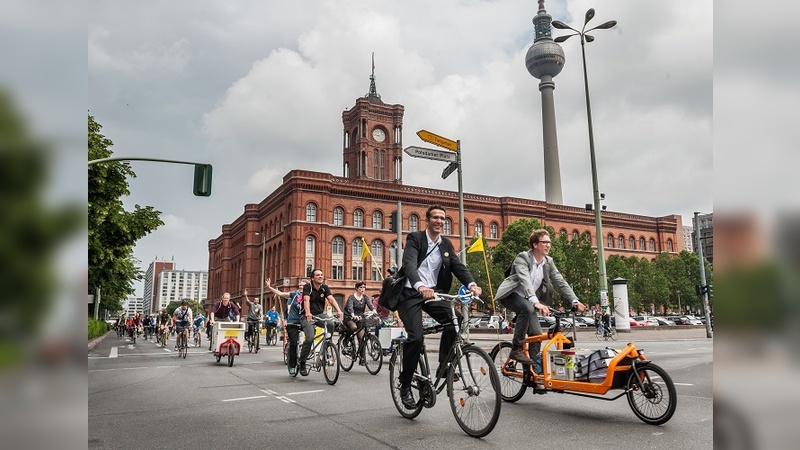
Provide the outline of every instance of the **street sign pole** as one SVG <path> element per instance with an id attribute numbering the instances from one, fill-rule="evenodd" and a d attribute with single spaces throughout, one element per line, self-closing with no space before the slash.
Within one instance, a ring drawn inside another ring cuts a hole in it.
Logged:
<path id="1" fill-rule="evenodd" d="M 462 263 L 466 264 L 465 238 L 464 219 L 463 191 L 462 178 L 461 151 L 460 140 L 456 140 L 457 144 L 456 159 L 458 175 L 458 192 L 459 214 L 459 218 L 460 222 L 459 226 L 460 234 L 460 252 Z"/>

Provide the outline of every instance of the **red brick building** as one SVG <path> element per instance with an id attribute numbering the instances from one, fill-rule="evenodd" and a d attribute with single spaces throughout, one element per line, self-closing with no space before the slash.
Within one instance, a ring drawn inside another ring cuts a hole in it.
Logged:
<path id="1" fill-rule="evenodd" d="M 381 277 L 394 263 L 397 234 L 389 230 L 389 218 L 401 201 L 403 234 L 425 227 L 425 211 L 430 204 L 442 204 L 447 210 L 445 233 L 459 247 L 458 192 L 402 185 L 402 132 L 403 106 L 384 104 L 376 92 L 373 77 L 369 94 L 356 100 L 355 107 L 343 112 L 343 177 L 303 170 L 292 170 L 284 177 L 282 185 L 258 204 L 246 204 L 242 215 L 222 227 L 222 235 L 209 241 L 209 300 L 217 301 L 224 292 L 230 292 L 234 300 L 240 301 L 244 288 L 257 297 L 262 263 L 262 243 L 264 250 L 264 272 L 280 290 L 297 286 L 297 280 L 308 275 L 314 267 L 322 269 L 335 296 L 340 302 L 353 292 L 355 281 L 366 280 L 369 294 L 379 291 Z M 488 246 L 496 245 L 507 225 L 519 218 L 534 218 L 573 238 L 587 232 L 595 243 L 594 212 L 578 207 L 548 204 L 544 201 L 464 193 L 464 214 L 466 242 L 479 233 L 486 237 Z M 682 221 L 680 216 L 651 217 L 603 211 L 604 240 L 606 257 L 614 254 L 652 258 L 662 251 L 676 253 L 683 249 Z M 371 255 L 362 263 L 362 240 L 368 244 Z M 271 295 L 265 295 L 267 307 L 276 304 Z"/>

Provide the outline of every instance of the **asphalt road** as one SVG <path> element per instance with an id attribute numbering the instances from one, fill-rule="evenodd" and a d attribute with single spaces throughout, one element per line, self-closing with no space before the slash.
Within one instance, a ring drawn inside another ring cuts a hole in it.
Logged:
<path id="1" fill-rule="evenodd" d="M 257 354 L 241 353 L 231 367 L 217 361 L 206 347 L 191 348 L 187 359 L 180 359 L 172 349 L 174 340 L 163 350 L 152 341 L 137 340 L 136 345 L 111 333 L 94 345 L 88 356 L 89 448 L 163 448 L 168 447 L 241 449 L 332 448 L 440 449 L 481 447 L 506 449 L 527 446 L 579 449 L 696 449 L 712 447 L 712 340 L 705 337 L 705 329 L 637 330 L 622 335 L 618 342 L 598 342 L 589 333 L 578 333 L 579 348 L 621 348 L 632 340 L 652 360 L 667 370 L 677 386 L 678 408 L 672 419 L 662 426 L 647 425 L 635 417 L 624 397 L 612 402 L 555 393 L 540 395 L 528 393 L 517 403 L 503 403 L 500 419 L 493 433 L 479 440 L 469 437 L 458 427 L 443 392 L 432 409 L 425 409 L 417 419 L 409 420 L 398 415 L 388 391 L 388 356 L 381 371 L 374 377 L 357 365 L 349 372 L 342 372 L 335 386 L 326 385 L 322 374 L 314 371 L 307 377 L 289 378 L 280 347 L 265 347 Z M 472 334 L 474 342 L 488 350 L 497 342 L 497 335 Z M 430 352 L 438 346 L 435 335 L 426 339 Z"/>

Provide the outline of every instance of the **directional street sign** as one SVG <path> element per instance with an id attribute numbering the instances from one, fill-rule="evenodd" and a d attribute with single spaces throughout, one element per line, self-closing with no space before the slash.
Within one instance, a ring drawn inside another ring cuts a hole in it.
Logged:
<path id="1" fill-rule="evenodd" d="M 435 149 L 418 147 L 414 146 L 410 146 L 404 149 L 405 153 L 412 157 L 422 158 L 447 162 L 456 162 L 456 153 Z"/>
<path id="2" fill-rule="evenodd" d="M 442 178 L 445 179 L 453 172 L 457 169 L 458 165 L 457 162 L 452 162 L 443 170 L 442 174 Z"/>
<path id="3" fill-rule="evenodd" d="M 454 152 L 458 151 L 458 143 L 452 140 L 435 134 L 425 130 L 421 130 L 416 133 L 423 141 L 436 145 L 440 147 L 445 148 Z"/>

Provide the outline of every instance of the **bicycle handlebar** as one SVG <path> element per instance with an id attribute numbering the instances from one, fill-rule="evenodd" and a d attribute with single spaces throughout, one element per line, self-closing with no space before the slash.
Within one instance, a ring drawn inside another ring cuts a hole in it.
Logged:
<path id="1" fill-rule="evenodd" d="M 472 293 L 467 294 L 463 295 L 455 294 L 454 295 L 441 293 L 435 293 L 434 298 L 426 300 L 425 302 L 436 301 L 448 301 L 452 303 L 456 303 L 459 302 L 466 305 L 474 301 L 483 302 L 480 298 Z"/>

